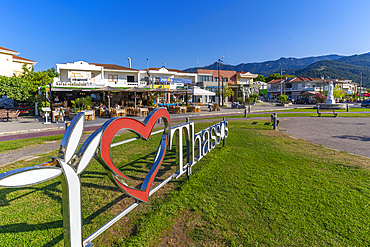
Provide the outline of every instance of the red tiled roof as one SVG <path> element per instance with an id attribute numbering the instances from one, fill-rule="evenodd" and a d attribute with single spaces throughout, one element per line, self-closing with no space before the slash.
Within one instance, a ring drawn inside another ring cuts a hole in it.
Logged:
<path id="1" fill-rule="evenodd" d="M 322 79 L 312 78 L 305 78 L 301 77 L 298 77 L 294 78 L 288 78 L 288 81 L 291 82 L 308 81 L 306 82 L 311 81 L 322 81 Z M 285 78 L 282 78 L 282 80 L 280 79 L 273 80 L 269 82 L 268 83 L 268 84 L 279 83 L 280 83 L 280 82 L 285 80 Z"/>
<path id="2" fill-rule="evenodd" d="M 126 70 L 139 71 L 136 69 L 134 69 L 118 65 L 112 64 L 107 64 L 93 63 L 89 63 L 89 64 L 98 66 L 102 66 L 104 69 L 113 70 Z"/>
<path id="3" fill-rule="evenodd" d="M 19 55 L 19 52 L 11 50 L 6 48 L 0 47 L 0 50 L 3 50 L 15 53 L 18 53 Z"/>
<path id="4" fill-rule="evenodd" d="M 35 63 L 37 62 L 27 59 L 17 56 L 13 55 L 13 59 L 21 60 L 33 63 Z"/>

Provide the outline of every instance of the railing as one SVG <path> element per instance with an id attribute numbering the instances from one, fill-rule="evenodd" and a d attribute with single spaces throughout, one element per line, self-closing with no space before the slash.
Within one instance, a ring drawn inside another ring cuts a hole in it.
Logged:
<path id="1" fill-rule="evenodd" d="M 132 82 L 122 81 L 117 83 L 115 82 L 110 82 L 107 80 L 101 80 L 97 82 L 93 81 L 80 81 L 76 82 L 66 81 L 54 81 L 53 84 L 54 87 L 84 87 L 88 88 L 93 87 L 102 87 L 106 86 L 121 87 L 142 87 L 148 84 L 144 81 L 136 82 L 138 81 Z"/>
<path id="2" fill-rule="evenodd" d="M 186 151 L 186 164 L 183 164 L 180 160 L 180 170 L 172 174 L 163 181 L 149 192 L 149 196 L 153 194 L 162 187 L 173 179 L 177 179 L 184 174 L 186 174 L 187 178 L 190 179 L 191 167 L 194 166 L 202 157 L 194 157 L 194 161 L 191 161 L 191 154 L 189 153 L 189 149 L 192 144 L 187 140 L 186 146 L 188 151 Z M 140 204 L 140 200 L 138 200 L 132 204 L 125 209 L 120 213 L 114 217 L 112 219 L 102 226 L 89 236 L 83 240 L 83 247 L 91 247 L 95 245 L 91 242 L 101 234 L 114 224 L 120 219 L 126 215 Z M 180 144 L 182 141 L 182 132 L 184 127 L 188 126 L 189 135 L 191 133 L 190 126 L 191 124 L 194 129 L 194 122 L 189 122 L 189 119 L 187 117 L 186 123 L 171 127 L 169 131 L 170 136 L 178 130 L 180 135 L 177 137 L 177 141 L 175 141 L 176 148 L 181 151 L 179 151 L 179 157 L 184 158 L 182 151 L 182 144 Z M 140 137 L 136 137 L 112 144 L 111 143 L 111 147 L 117 146 L 141 139 Z M 196 136 L 201 135 L 202 131 L 193 134 L 195 137 L 192 141 L 196 142 L 197 139 Z M 163 133 L 163 129 L 151 133 L 151 135 Z M 168 144 L 170 148 L 173 144 Z M 223 145 L 225 144 L 223 140 Z M 225 121 L 225 118 L 222 120 Z"/>

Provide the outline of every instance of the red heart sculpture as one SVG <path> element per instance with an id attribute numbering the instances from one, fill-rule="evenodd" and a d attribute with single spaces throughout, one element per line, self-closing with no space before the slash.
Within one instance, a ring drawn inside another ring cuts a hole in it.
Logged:
<path id="1" fill-rule="evenodd" d="M 153 110 L 145 119 L 143 123 L 131 118 L 114 118 L 106 122 L 101 128 L 104 132 L 100 144 L 100 162 L 102 160 L 112 173 L 110 177 L 117 186 L 128 194 L 137 199 L 144 202 L 148 202 L 150 188 L 159 169 L 166 152 L 167 142 L 169 137 L 170 121 L 170 117 L 168 111 L 162 108 Z M 132 188 L 121 182 L 119 178 L 131 180 L 131 179 L 122 173 L 114 164 L 111 159 L 110 152 L 110 145 L 116 133 L 122 129 L 129 129 L 140 135 L 147 140 L 148 140 L 156 122 L 159 118 L 163 118 L 165 123 L 165 128 L 152 167 L 146 176 L 140 189 Z"/>

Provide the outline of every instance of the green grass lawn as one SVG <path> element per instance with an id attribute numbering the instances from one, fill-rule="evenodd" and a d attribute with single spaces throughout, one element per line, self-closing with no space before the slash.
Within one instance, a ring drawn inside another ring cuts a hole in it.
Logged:
<path id="1" fill-rule="evenodd" d="M 282 133 L 272 130 L 269 122 L 255 120 L 229 122 L 229 135 L 224 148 L 218 147 L 212 151 L 193 167 L 193 173 L 189 181 L 184 178 L 171 182 L 151 197 L 148 204 L 143 204 L 119 221 L 109 230 L 93 241 L 96 246 L 185 246 L 322 246 L 326 245 L 339 246 L 366 246 L 370 241 L 369 233 L 370 219 L 370 198 L 369 159 L 325 148 L 299 140 L 293 139 Z M 56 178 L 40 185 L 17 189 L 0 189 L 0 246 L 63 246 L 61 204 L 61 188 L 60 179 Z M 84 237 L 88 236 L 100 226 L 123 210 L 134 201 L 114 187 L 106 174 L 105 169 L 93 161 L 81 176 L 82 185 L 84 228 Z M 111 149 L 116 165 L 128 175 L 140 182 L 149 168 L 148 164 L 153 157 L 159 141 L 159 135 L 148 142 L 140 141 Z M 156 179 L 156 184 L 174 172 L 176 168 L 176 153 L 169 149 Z M 0 172 L 48 161 L 49 157 L 45 156 L 36 161 L 20 162 L 0 168 Z M 195 123 L 198 130 L 206 128 L 212 123 Z M 130 134 L 124 134 L 114 140 L 126 139 Z"/>
<path id="2" fill-rule="evenodd" d="M 1 141 L 0 144 L 0 153 L 9 150 L 16 149 L 31 145 L 41 144 L 47 141 L 61 140 L 63 136 L 64 135 L 53 135 L 51 136 L 39 137 L 35 138 L 21 139 L 17 140 L 5 141 Z"/>

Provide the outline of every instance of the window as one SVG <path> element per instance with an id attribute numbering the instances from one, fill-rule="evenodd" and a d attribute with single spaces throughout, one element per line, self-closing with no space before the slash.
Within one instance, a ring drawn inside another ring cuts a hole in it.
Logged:
<path id="1" fill-rule="evenodd" d="M 127 82 L 134 82 L 134 78 L 136 77 L 132 76 L 127 76 Z"/>
<path id="2" fill-rule="evenodd" d="M 116 82 L 117 84 L 118 80 L 118 75 L 114 75 L 110 74 L 108 76 L 108 81 L 111 82 Z"/>
<path id="3" fill-rule="evenodd" d="M 222 82 L 228 82 L 228 78 L 222 78 Z"/>
<path id="4" fill-rule="evenodd" d="M 198 76 L 199 81 L 212 81 L 212 76 Z"/>
<path id="5" fill-rule="evenodd" d="M 219 78 L 218 77 L 214 77 L 214 82 L 218 82 L 219 80 Z"/>

